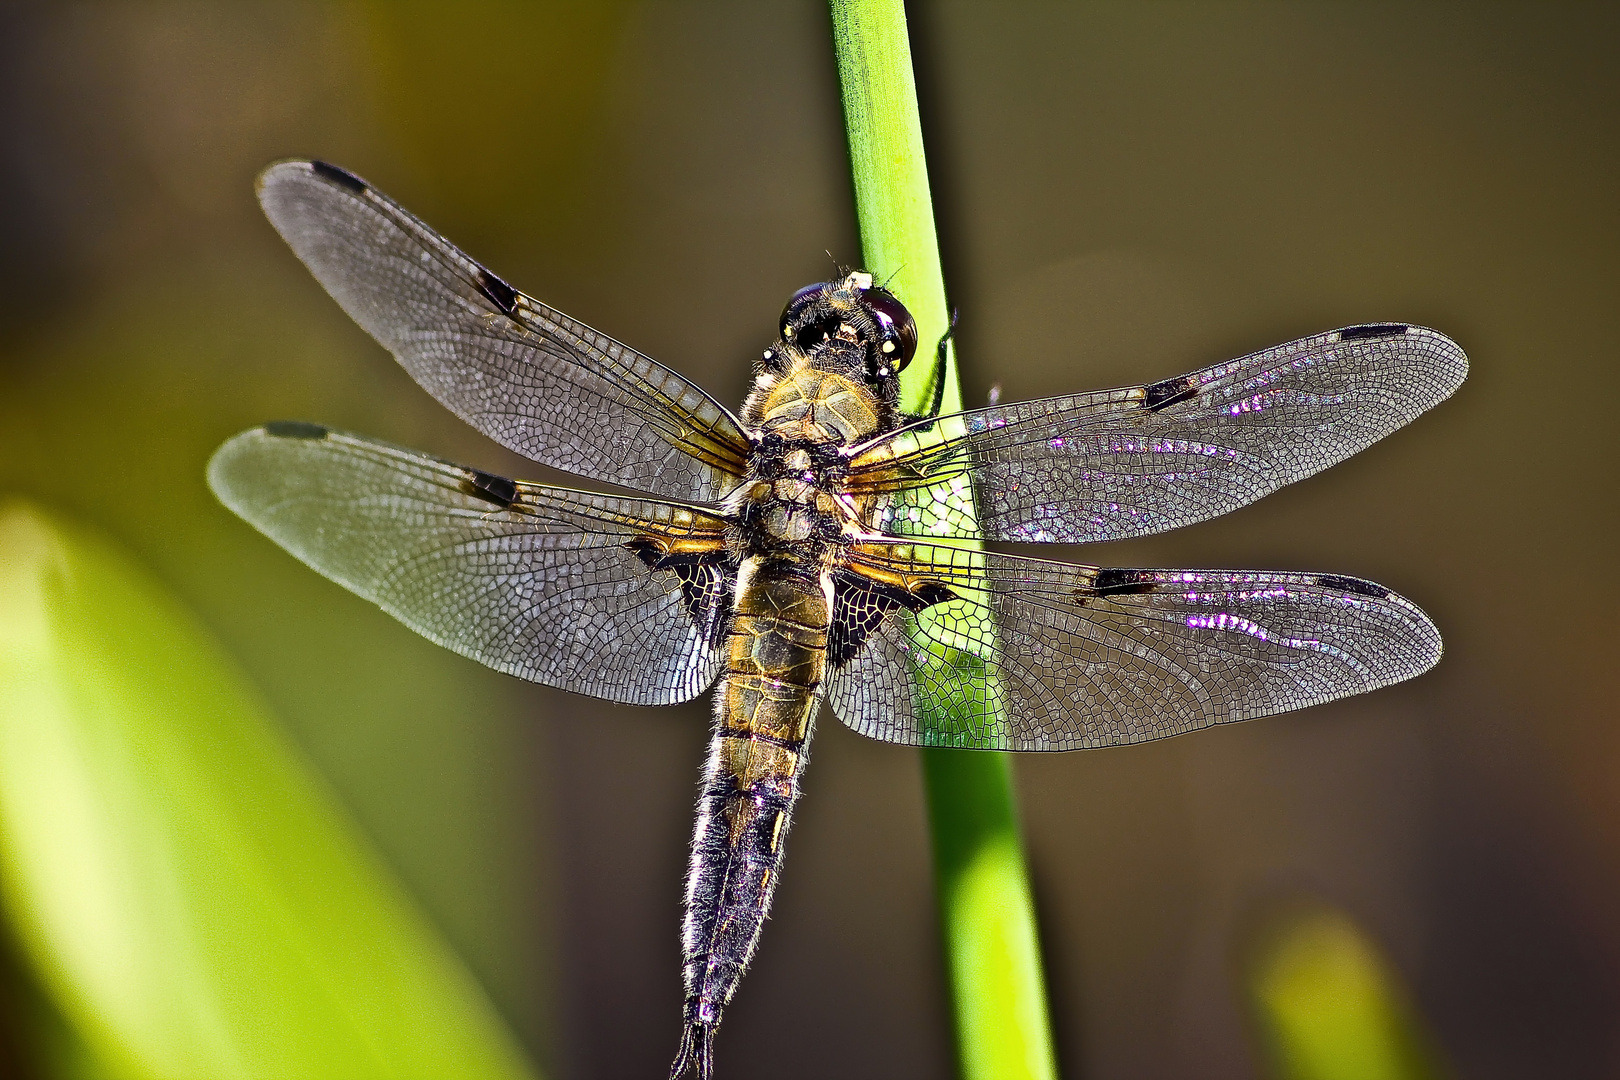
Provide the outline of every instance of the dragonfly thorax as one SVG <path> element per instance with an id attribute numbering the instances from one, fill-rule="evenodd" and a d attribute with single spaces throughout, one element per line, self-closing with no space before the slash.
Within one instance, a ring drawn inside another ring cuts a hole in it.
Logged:
<path id="1" fill-rule="evenodd" d="M 737 489 L 732 509 L 739 524 L 741 548 L 758 553 L 793 548 L 799 556 L 818 562 L 826 547 L 842 537 L 849 516 L 838 496 L 847 473 L 847 459 L 842 451 L 843 439 L 826 438 L 789 438 L 772 429 L 761 434 L 750 457 L 749 479 Z M 799 433 L 807 429 L 803 425 L 785 424 L 780 427 Z"/>
<path id="2" fill-rule="evenodd" d="M 803 363 L 783 376 L 760 376 L 745 410 L 745 422 L 757 421 L 758 431 L 801 442 L 833 442 L 849 445 L 894 426 L 886 414 L 893 413 L 872 389 L 855 377 Z"/>

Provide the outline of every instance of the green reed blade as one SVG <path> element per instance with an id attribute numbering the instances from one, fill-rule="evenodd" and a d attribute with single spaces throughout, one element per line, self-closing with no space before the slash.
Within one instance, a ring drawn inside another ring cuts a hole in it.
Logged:
<path id="1" fill-rule="evenodd" d="M 1022 848 L 1008 759 L 999 753 L 926 748 L 922 753 L 934 849 L 937 886 L 961 1072 L 967 1080 L 1056 1077 L 1035 917 Z M 903 378 L 902 407 L 916 414 L 928 404 L 928 354 L 948 329 L 948 313 L 922 138 L 904 9 L 901 0 L 831 0 L 832 23 L 865 267 L 881 282 L 892 277 L 889 287 L 911 310 L 920 328 L 920 355 Z M 974 700 L 973 681 L 980 696 L 995 696 L 994 674 L 954 656 L 944 656 L 924 674 L 929 687 L 919 689 L 919 701 Z M 942 410 L 950 414 L 962 406 L 953 348 L 946 367 Z M 934 718 L 944 731 L 961 730 L 961 720 L 942 709 Z M 960 693 L 940 695 L 939 685 L 960 672 Z"/>
<path id="2" fill-rule="evenodd" d="M 478 985 L 283 737 L 235 667 L 189 613 L 124 553 L 28 504 L 0 502 L 0 922 L 73 1037 L 64 1053 L 45 1052 L 63 1076 L 80 1072 L 63 1056 L 79 1058 L 85 1075 L 132 1080 L 184 1077 L 421 1077 L 513 1080 L 534 1075 Z"/>

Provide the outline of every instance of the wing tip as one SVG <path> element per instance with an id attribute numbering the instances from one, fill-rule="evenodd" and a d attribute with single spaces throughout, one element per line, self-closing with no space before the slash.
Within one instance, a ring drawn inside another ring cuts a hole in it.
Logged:
<path id="1" fill-rule="evenodd" d="M 209 488 L 220 503 L 239 516 L 243 516 L 235 488 L 235 471 L 244 451 L 261 436 L 263 428 L 253 428 L 233 436 L 218 447 L 207 463 L 205 474 Z"/>
<path id="2" fill-rule="evenodd" d="M 1424 339 L 1432 345 L 1429 352 L 1439 377 L 1437 403 L 1451 396 L 1466 379 L 1470 369 L 1470 362 L 1466 353 L 1457 341 L 1442 332 L 1424 326 L 1413 326 L 1408 329 L 1412 336 Z"/>
<path id="3" fill-rule="evenodd" d="M 236 488 L 237 470 L 255 450 L 269 440 L 321 441 L 333 434 L 332 430 L 321 425 L 305 421 L 273 421 L 241 432 L 222 443 L 207 462 L 205 474 L 210 489 L 221 503 L 239 515 L 248 518 Z"/>
<path id="4" fill-rule="evenodd" d="M 305 182 L 312 172 L 312 162 L 308 159 L 281 159 L 270 164 L 259 173 L 255 180 L 255 192 L 261 204 L 267 206 L 267 201 L 277 189 L 291 182 Z"/>
<path id="5" fill-rule="evenodd" d="M 1405 338 L 1409 345 L 1402 352 L 1408 356 L 1421 355 L 1432 373 L 1431 392 L 1426 396 L 1422 409 L 1427 409 L 1450 397 L 1466 379 L 1470 366 L 1467 354 L 1455 340 L 1444 333 L 1419 324 L 1389 322 L 1351 325 L 1329 333 L 1329 338 L 1333 343 L 1364 341 L 1391 341 Z"/>
<path id="6" fill-rule="evenodd" d="M 316 159 L 291 158 L 274 162 L 259 174 L 255 182 L 255 191 L 263 212 L 280 233 L 299 251 L 299 246 L 288 232 L 309 210 L 301 207 L 313 194 L 339 192 L 349 199 L 359 199 L 375 191 L 367 181 L 344 168 Z"/>
<path id="7" fill-rule="evenodd" d="M 1396 661 L 1375 673 L 1365 690 L 1379 689 L 1415 678 L 1433 669 L 1443 657 L 1444 645 L 1438 626 L 1420 607 L 1400 594 L 1369 581 L 1337 575 L 1319 575 L 1318 584 L 1330 588 L 1344 587 L 1344 592 L 1368 598 L 1388 606 L 1405 624 L 1408 651 Z"/>

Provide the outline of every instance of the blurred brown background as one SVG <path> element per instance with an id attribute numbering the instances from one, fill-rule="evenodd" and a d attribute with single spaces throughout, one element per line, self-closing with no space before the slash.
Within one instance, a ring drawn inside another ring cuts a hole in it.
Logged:
<path id="1" fill-rule="evenodd" d="M 1234 982 L 1249 936 L 1279 902 L 1313 896 L 1345 910 L 1388 952 L 1458 1076 L 1620 1075 L 1620 696 L 1616 690 L 1614 310 L 1620 278 L 1620 20 L 1613 5 L 991 5 L 921 4 L 912 27 L 968 399 L 1017 398 L 1154 379 L 1347 322 L 1408 319 L 1444 330 L 1470 351 L 1474 373 L 1454 401 L 1357 459 L 1226 519 L 1162 538 L 1064 553 L 1104 564 L 1313 568 L 1373 577 L 1420 602 L 1447 634 L 1448 658 L 1428 677 L 1363 699 L 1138 748 L 1018 760 L 1062 1065 L 1068 1077 L 1248 1077 L 1259 1068 Z M 211 501 L 202 464 L 224 437 L 267 418 L 315 419 L 509 473 L 535 474 L 437 407 L 320 290 L 258 214 L 252 176 L 275 157 L 319 155 L 363 174 L 521 288 L 669 362 L 732 402 L 786 295 L 858 256 L 825 11 L 818 3 L 7 3 L 0 13 L 0 490 L 26 492 L 118 536 L 205 616 L 475 971 L 548 1073 L 563 1078 L 661 1076 L 677 1039 L 679 882 L 707 709 L 627 710 L 523 685 L 437 650 L 286 556 Z M 945 1076 L 951 1061 L 915 755 L 859 738 L 825 719 L 775 916 L 719 1042 L 723 1076 Z"/>

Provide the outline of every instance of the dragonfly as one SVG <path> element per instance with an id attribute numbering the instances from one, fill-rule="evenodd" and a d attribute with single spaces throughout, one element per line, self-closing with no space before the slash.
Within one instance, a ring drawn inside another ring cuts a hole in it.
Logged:
<path id="1" fill-rule="evenodd" d="M 973 750 L 1060 751 L 1133 744 L 1311 706 L 1412 678 L 1437 664 L 1443 647 L 1436 625 L 1414 604 L 1377 583 L 1341 574 L 1098 567 L 999 553 L 994 542 L 1078 544 L 1151 535 L 1230 512 L 1360 451 L 1451 395 L 1467 375 L 1467 356 L 1446 335 L 1404 322 L 1348 326 L 1154 383 L 932 416 L 901 412 L 898 377 L 918 354 L 918 327 L 901 299 L 859 271 L 801 289 L 789 299 L 738 413 L 663 364 L 520 292 L 361 178 L 320 160 L 274 163 L 256 186 L 267 218 L 333 298 L 435 398 L 487 437 L 535 462 L 637 495 L 528 483 L 303 420 L 268 423 L 227 440 L 207 466 L 211 488 L 225 505 L 305 563 L 441 645 L 515 677 L 615 702 L 659 706 L 713 692 L 713 720 L 684 891 L 682 1029 L 671 1075 L 712 1079 L 714 1034 L 755 952 L 776 885 L 816 717 L 824 704 L 849 728 L 885 743 Z M 936 413 L 945 341 L 932 354 Z"/>

